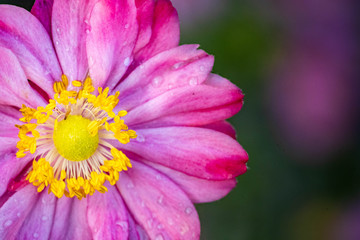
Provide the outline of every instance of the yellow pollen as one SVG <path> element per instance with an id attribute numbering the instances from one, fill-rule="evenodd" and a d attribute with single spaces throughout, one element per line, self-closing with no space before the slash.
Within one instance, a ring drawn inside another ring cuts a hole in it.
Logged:
<path id="1" fill-rule="evenodd" d="M 107 180 L 113 186 L 119 179 L 119 173 L 132 167 L 130 160 L 125 154 L 113 146 L 112 142 L 116 140 L 122 144 L 128 144 L 132 138 L 136 138 L 136 132 L 129 129 L 122 118 L 128 114 L 125 110 L 119 110 L 116 115 L 113 111 L 119 101 L 119 91 L 113 95 L 109 95 L 109 88 L 98 88 L 98 95 L 93 94 L 94 89 L 91 78 L 87 77 L 84 81 L 72 81 L 72 86 L 77 87 L 78 91 L 68 91 L 69 79 L 63 74 L 61 80 L 53 85 L 55 95 L 45 107 L 41 106 L 35 109 L 23 105 L 20 111 L 23 116 L 20 120 L 25 124 L 15 126 L 19 128 L 19 140 L 16 146 L 18 150 L 16 155 L 19 159 L 29 154 L 34 154 L 33 162 L 26 179 L 36 187 L 39 193 L 46 188 L 58 198 L 65 196 L 71 198 L 75 196 L 80 199 L 96 192 L 104 193 L 108 190 L 104 185 Z"/>
<path id="2" fill-rule="evenodd" d="M 88 159 L 96 150 L 98 146 L 99 138 L 98 134 L 92 136 L 88 129 L 88 125 L 90 124 L 91 120 L 85 118 L 79 115 L 69 115 L 66 119 L 62 121 L 57 123 L 57 127 L 54 131 L 53 136 L 55 146 L 61 156 L 62 156 L 68 160 L 77 162 L 78 161 L 82 161 Z"/>

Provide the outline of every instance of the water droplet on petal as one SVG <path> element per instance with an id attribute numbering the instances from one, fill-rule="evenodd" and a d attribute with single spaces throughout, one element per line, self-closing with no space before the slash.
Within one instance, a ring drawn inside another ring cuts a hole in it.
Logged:
<path id="1" fill-rule="evenodd" d="M 131 61 L 130 57 L 127 57 L 124 61 L 124 65 L 127 66 L 129 66 L 131 62 Z"/>
<path id="2" fill-rule="evenodd" d="M 138 134 L 136 138 L 137 142 L 142 142 L 140 143 L 145 142 L 145 137 L 143 135 L 139 134 Z"/>
<path id="3" fill-rule="evenodd" d="M 134 184 L 131 182 L 130 181 L 127 185 L 128 190 L 129 189 L 134 188 Z"/>
<path id="4" fill-rule="evenodd" d="M 172 66 L 173 71 L 174 70 L 176 70 L 180 68 L 183 64 L 180 62 L 176 63 Z"/>
<path id="5" fill-rule="evenodd" d="M 126 30 L 127 29 L 129 28 L 129 24 L 127 24 L 124 26 Z"/>
<path id="6" fill-rule="evenodd" d="M 17 217 L 20 217 L 21 215 L 21 213 L 19 211 L 17 214 Z"/>
<path id="7" fill-rule="evenodd" d="M 157 227 L 159 230 L 164 228 L 165 227 L 161 224 L 160 223 Z"/>
<path id="8" fill-rule="evenodd" d="M 160 196 L 159 197 L 157 201 L 159 205 L 160 203 L 160 205 L 163 204 L 163 200 L 164 196 L 162 195 Z"/>
<path id="9" fill-rule="evenodd" d="M 199 68 L 200 71 L 203 72 L 204 72 L 205 68 L 202 64 Z"/>
<path id="10" fill-rule="evenodd" d="M 61 33 L 61 29 L 58 27 L 57 29 L 56 27 L 56 32 L 60 34 Z"/>
<path id="11" fill-rule="evenodd" d="M 173 88 L 173 85 L 171 84 L 169 84 L 168 87 L 169 90 Z"/>
<path id="12" fill-rule="evenodd" d="M 155 240 L 164 240 L 163 236 L 161 235 L 163 234 L 158 234 L 157 236 L 156 234 Z"/>
<path id="13" fill-rule="evenodd" d="M 170 218 L 168 218 L 168 223 L 171 227 L 174 223 L 173 220 Z"/>
<path id="14" fill-rule="evenodd" d="M 189 81 L 189 85 L 194 86 L 198 84 L 198 79 L 195 77 L 191 78 Z"/>
<path id="15" fill-rule="evenodd" d="M 153 222 L 153 220 L 152 219 L 148 219 L 147 222 L 148 227 L 151 228 L 152 228 Z"/>
<path id="16" fill-rule="evenodd" d="M 33 235 L 34 238 L 38 238 L 39 236 L 39 234 L 35 232 Z"/>
<path id="17" fill-rule="evenodd" d="M 124 221 L 118 221 L 117 220 L 116 225 L 121 226 L 119 227 L 123 230 L 121 231 L 127 232 L 128 230 L 128 223 Z"/>
<path id="18" fill-rule="evenodd" d="M 185 209 L 185 213 L 188 214 L 188 215 L 192 213 L 193 209 L 190 207 L 188 207 Z"/>
<path id="19" fill-rule="evenodd" d="M 152 84 L 154 87 L 158 87 L 162 84 L 163 80 L 164 79 L 160 76 L 155 77 L 152 81 Z"/>
<path id="20" fill-rule="evenodd" d="M 57 45 L 60 43 L 57 41 L 54 43 Z"/>
<path id="21" fill-rule="evenodd" d="M 53 51 L 51 48 L 47 48 L 46 51 L 49 55 L 50 54 L 54 52 Z"/>
<path id="22" fill-rule="evenodd" d="M 4 227 L 8 227 L 14 222 L 11 220 L 6 220 L 3 225 Z"/>

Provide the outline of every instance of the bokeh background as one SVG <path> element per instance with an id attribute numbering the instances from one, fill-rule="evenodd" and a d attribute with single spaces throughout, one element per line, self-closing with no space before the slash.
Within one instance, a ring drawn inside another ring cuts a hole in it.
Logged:
<path id="1" fill-rule="evenodd" d="M 202 225 L 202 239 L 217 240 L 269 240 L 304 240 L 356 240 L 360 239 L 360 186 L 359 89 L 359 40 L 358 35 L 360 2 L 353 0 L 172 0 L 178 10 L 181 22 L 181 43 L 199 43 L 202 49 L 215 56 L 214 72 L 226 77 L 239 86 L 245 94 L 245 104 L 240 113 L 229 120 L 237 130 L 239 141 L 249 154 L 249 171 L 238 178 L 238 185 L 227 197 L 216 202 L 197 205 Z M 14 4 L 30 9 L 34 1 L 14 0 L 0 2 Z"/>

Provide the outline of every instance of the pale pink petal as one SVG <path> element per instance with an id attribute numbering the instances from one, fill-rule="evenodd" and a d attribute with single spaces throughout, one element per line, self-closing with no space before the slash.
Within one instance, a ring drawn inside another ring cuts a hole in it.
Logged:
<path id="1" fill-rule="evenodd" d="M 42 192 L 40 193 L 34 193 L 39 196 L 39 198 L 21 227 L 16 237 L 18 239 L 49 239 L 50 234 L 53 224 L 58 220 L 54 218 L 55 209 L 57 200 L 53 194 L 48 194 L 47 190 Z M 35 189 L 37 187 L 31 186 Z"/>
<path id="2" fill-rule="evenodd" d="M 0 86 L 1 84 L 0 93 L 0 104 L 9 105 L 15 106 L 20 108 L 24 104 L 35 108 L 42 105 L 46 104 L 45 100 L 37 92 L 32 89 L 20 64 L 18 60 L 14 54 L 8 49 L 0 47 Z"/>
<path id="3" fill-rule="evenodd" d="M 18 138 L 17 136 L 19 131 L 17 127 L 15 127 L 15 124 L 23 124 L 19 120 L 22 116 L 20 112 L 14 108 L 9 106 L 0 105 L 0 137 Z"/>
<path id="4" fill-rule="evenodd" d="M 218 131 L 228 135 L 233 138 L 236 139 L 236 132 L 234 128 L 229 122 L 225 121 L 219 121 L 210 124 L 204 125 L 202 127 Z"/>
<path id="5" fill-rule="evenodd" d="M 241 109 L 243 102 L 243 95 L 240 89 L 232 84 L 228 86 L 214 86 L 206 84 L 203 84 L 195 87 L 190 86 L 174 89 L 148 101 L 145 103 L 129 111 L 128 115 L 124 118 L 127 124 L 132 126 L 137 125 L 150 127 L 180 125 L 188 125 L 195 126 L 208 124 L 228 118 L 234 115 Z M 120 105 L 124 106 L 125 104 Z"/>
<path id="6" fill-rule="evenodd" d="M 90 76 L 94 79 L 94 83 L 95 87 L 101 86 L 105 86 L 111 89 L 116 86 L 116 85 L 132 61 L 131 54 L 135 45 L 135 41 L 137 36 L 138 27 L 136 19 L 136 7 L 133 0 L 104 0 L 96 3 L 91 13 L 90 19 L 89 21 L 91 29 L 87 32 L 87 40 L 86 47 L 88 56 Z"/>
<path id="7" fill-rule="evenodd" d="M 247 154 L 236 140 L 222 133 L 210 129 L 191 127 L 165 127 L 163 128 L 135 129 L 138 136 L 137 141 L 135 140 L 127 144 L 118 146 L 135 153 L 150 161 L 160 164 L 196 177 L 214 180 L 222 180 L 231 179 L 245 172 L 248 158 Z"/>
<path id="8" fill-rule="evenodd" d="M 15 239 L 16 236 L 25 219 L 31 211 L 33 206 L 36 202 L 39 197 L 35 187 L 31 185 L 28 185 L 15 193 L 7 199 L 5 203 L 1 206 L 0 211 L 0 235 L 2 239 Z M 4 195 L 0 200 L 2 203 Z"/>
<path id="9" fill-rule="evenodd" d="M 70 223 L 71 224 L 75 224 L 75 225 L 79 224 L 75 222 L 73 223 L 70 222 L 72 212 L 76 214 L 78 210 L 73 209 L 74 200 L 79 202 L 79 200 L 78 199 L 63 197 L 56 201 L 56 206 L 54 216 L 55 221 L 54 222 L 51 230 L 49 239 L 54 240 L 60 240 L 65 239 L 65 237 L 68 231 Z M 69 239 L 73 239 L 70 235 Z M 80 226 L 83 223 L 79 223 Z"/>
<path id="10" fill-rule="evenodd" d="M 89 29 L 88 16 L 93 6 L 93 0 L 54 0 L 52 16 L 52 35 L 58 57 L 64 74 L 66 74 L 70 80 L 83 80 L 86 76 L 88 69 L 88 65 L 86 53 L 86 31 Z"/>
<path id="11" fill-rule="evenodd" d="M 35 16 L 36 16 L 38 20 L 42 23 L 44 27 L 47 31 L 50 36 L 51 36 L 51 19 L 53 3 L 54 0 L 35 0 L 34 4 L 31 10 L 31 13 Z"/>
<path id="12" fill-rule="evenodd" d="M 207 180 L 187 175 L 178 171 L 173 170 L 167 167 L 157 164 L 151 162 L 145 161 L 147 165 L 149 165 L 154 168 L 158 170 L 166 175 L 180 187 L 188 196 L 192 202 L 197 203 L 212 202 L 220 199 L 227 195 L 236 185 L 236 179 L 232 179 L 228 180 L 220 181 Z"/>
<path id="13" fill-rule="evenodd" d="M 20 159 L 16 157 L 16 141 L 12 142 L 13 145 L 4 151 L 0 151 L 0 183 L 1 181 L 0 188 L 0 196 L 3 196 L 8 189 L 12 188 L 12 185 L 16 185 L 16 182 L 21 181 L 21 179 L 16 179 L 16 178 L 23 170 L 26 165 L 33 160 L 33 157 L 29 155 L 25 156 L 25 157 Z M 1 142 L 1 138 L 0 138 L 0 144 Z"/>
<path id="14" fill-rule="evenodd" d="M 192 85 L 200 84 L 205 81 L 213 66 L 213 57 L 208 55 L 203 50 L 197 50 L 198 45 L 184 45 L 161 53 L 152 58 L 134 70 L 120 85 L 115 89 L 121 93 L 120 101 L 118 105 L 123 109 L 129 110 L 171 89 Z"/>
<path id="15" fill-rule="evenodd" d="M 132 213 L 135 219 L 145 230 L 151 239 L 198 239 L 200 232 L 200 223 L 195 208 L 189 199 L 180 189 L 180 188 L 164 175 L 145 165 L 133 161 L 133 168 L 126 172 L 122 172 L 117 185 L 129 209 Z"/>
<path id="16" fill-rule="evenodd" d="M 98 240 L 107 239 L 120 239 L 128 239 L 129 225 L 127 215 L 127 211 L 125 207 L 122 199 L 119 192 L 114 186 L 107 185 L 108 191 L 106 194 L 96 192 L 94 195 L 89 197 L 88 204 L 87 215 L 90 228 L 94 239 L 100 239 Z"/>
<path id="17" fill-rule="evenodd" d="M 155 4 L 155 9 L 153 15 L 153 22 L 148 21 L 142 24 L 142 33 L 139 37 L 139 42 L 135 51 L 135 60 L 138 64 L 142 62 L 161 52 L 172 48 L 178 46 L 180 38 L 180 31 L 178 15 L 175 8 L 172 6 L 171 1 L 167 0 L 158 0 Z M 151 27 L 151 36 L 148 43 L 142 48 L 140 48 L 145 42 L 149 36 L 149 27 Z"/>
<path id="18" fill-rule="evenodd" d="M 53 95 L 53 81 L 61 78 L 61 71 L 50 37 L 39 20 L 26 10 L 18 7 L 7 5 L 0 5 L 0 46 L 8 48 L 15 54 L 24 70 L 26 77 L 38 85 L 49 94 Z"/>

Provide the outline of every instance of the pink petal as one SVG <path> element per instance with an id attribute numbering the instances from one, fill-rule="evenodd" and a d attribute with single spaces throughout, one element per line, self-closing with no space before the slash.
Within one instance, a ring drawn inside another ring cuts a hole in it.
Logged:
<path id="1" fill-rule="evenodd" d="M 118 146 L 135 153 L 150 161 L 160 164 L 196 177 L 214 180 L 222 180 L 231 179 L 245 172 L 248 158 L 247 154 L 236 140 L 222 133 L 208 129 L 191 127 L 166 127 L 162 128 L 140 129 L 135 129 L 138 136 L 137 141 L 132 141 L 127 144 Z"/>
<path id="2" fill-rule="evenodd" d="M 8 49 L 0 47 L 0 86 L 1 84 L 0 93 L 1 97 L 0 100 L 0 104 L 16 106 L 20 108 L 24 104 L 35 108 L 38 106 L 45 105 L 46 103 L 44 99 L 37 92 L 33 90 L 29 84 L 25 74 L 18 60 L 14 54 Z"/>
<path id="3" fill-rule="evenodd" d="M 212 68 L 213 64 L 213 57 L 206 54 L 204 51 L 198 50 L 196 45 L 184 45 L 161 53 L 152 58 L 133 71 L 116 89 L 121 93 L 119 105 L 123 109 L 129 110 L 134 107 L 139 105 L 171 89 L 186 86 L 200 84 L 205 80 Z"/>
<path id="4" fill-rule="evenodd" d="M 88 15 L 93 5 L 93 1 L 83 0 L 54 0 L 52 16 L 52 35 L 58 57 L 64 74 L 66 74 L 70 80 L 83 80 L 86 76 L 88 69 L 88 65 L 86 53 L 86 30 L 89 29 L 88 20 Z"/>
<path id="5" fill-rule="evenodd" d="M 51 19 L 53 4 L 53 0 L 35 0 L 35 2 L 31 10 L 31 13 L 42 23 L 44 27 L 47 31 L 50 36 L 51 36 Z"/>
<path id="6" fill-rule="evenodd" d="M 82 225 L 82 223 L 75 223 L 77 222 L 72 223 L 70 222 L 71 216 L 72 213 L 76 214 L 78 210 L 74 208 L 73 207 L 74 201 L 78 201 L 77 199 L 62 197 L 56 201 L 56 205 L 55 209 L 54 218 L 55 220 L 51 230 L 49 239 L 59 240 L 64 239 L 66 234 L 67 234 L 69 227 L 70 224 L 73 224 L 78 225 L 76 224 Z M 69 239 L 73 239 L 70 235 Z M 83 211 L 85 210 L 79 209 Z"/>
<path id="7" fill-rule="evenodd" d="M 25 156 L 26 157 L 20 159 L 16 157 L 16 151 L 15 147 L 17 142 L 13 141 L 15 142 L 10 142 L 14 145 L 8 147 L 8 149 L 3 150 L 5 151 L 0 151 L 0 183 L 1 181 L 0 188 L 0 196 L 2 196 L 8 189 L 9 184 L 11 184 L 13 179 L 14 179 L 22 172 L 24 168 L 33 158 L 31 155 Z M 1 144 L 1 139 L 0 142 Z"/>
<path id="8" fill-rule="evenodd" d="M 197 203 L 212 202 L 220 199 L 227 195 L 236 185 L 236 179 L 233 179 L 221 181 L 217 181 L 207 180 L 187 175 L 178 171 L 173 170 L 167 167 L 157 164 L 149 162 L 145 163 L 158 170 L 163 173 L 167 176 L 179 186 L 188 196 L 192 202 Z"/>
<path id="9" fill-rule="evenodd" d="M 129 209 L 132 213 L 135 219 L 145 230 L 151 239 L 198 239 L 200 232 L 200 226 L 197 213 L 193 205 L 186 195 L 170 180 L 165 176 L 151 168 L 139 163 L 133 161 L 133 168 L 126 172 L 121 173 L 117 185 Z"/>
<path id="10" fill-rule="evenodd" d="M 127 239 L 136 240 L 148 240 L 149 238 L 149 237 L 145 231 L 141 226 L 137 224 L 130 213 L 128 211 L 128 215 L 129 231 L 129 238 Z"/>
<path id="11" fill-rule="evenodd" d="M 150 21 L 142 22 L 141 29 L 138 42 L 135 51 L 135 61 L 142 62 L 161 52 L 172 48 L 178 46 L 180 37 L 180 31 L 178 15 L 175 9 L 169 0 L 158 0 L 155 4 L 155 9 L 153 15 L 153 20 L 151 23 Z M 151 26 L 151 36 L 149 40 L 149 29 Z M 148 43 L 142 48 L 141 47 L 146 41 L 148 39 Z M 141 14 L 142 12 L 138 13 Z"/>
<path id="12" fill-rule="evenodd" d="M 54 218 L 55 209 L 57 200 L 53 194 L 48 194 L 47 191 L 44 191 L 40 193 L 33 193 L 39 196 L 38 200 L 21 227 L 17 235 L 17 239 L 37 239 L 35 238 L 44 239 L 49 239 L 50 234 L 53 224 L 56 224 L 57 219 Z M 33 185 L 32 188 L 36 189 Z"/>
<path id="13" fill-rule="evenodd" d="M 233 138 L 236 139 L 236 132 L 234 128 L 229 122 L 225 121 L 220 121 L 216 122 L 202 126 L 202 127 L 218 131 L 228 135 Z"/>
<path id="14" fill-rule="evenodd" d="M 68 228 L 66 232 L 66 236 L 64 236 L 64 232 L 62 232 L 62 238 L 59 239 L 92 239 L 92 232 L 88 223 L 87 216 L 88 199 L 83 199 L 80 201 L 76 198 L 74 198 L 73 201 L 70 212 L 70 217 L 66 220 L 65 224 L 67 224 Z M 58 210 L 61 211 L 61 209 Z"/>
<path id="15" fill-rule="evenodd" d="M 97 192 L 92 196 L 89 197 L 88 210 L 87 214 L 89 225 L 93 235 L 93 239 L 128 239 L 129 225 L 127 217 L 127 211 L 121 198 L 119 193 L 115 187 L 107 185 L 108 191 L 105 195 Z"/>
<path id="16" fill-rule="evenodd" d="M 19 138 L 17 137 L 19 130 L 15 125 L 16 124 L 23 124 L 19 120 L 22 116 L 20 112 L 14 108 L 9 106 L 0 105 L 0 137 Z"/>
<path id="17" fill-rule="evenodd" d="M 17 150 L 15 146 L 19 139 L 16 137 L 4 137 L 0 136 L 0 153 L 11 152 L 16 152 L 16 150 Z"/>
<path id="18" fill-rule="evenodd" d="M 91 29 L 87 33 L 87 41 L 86 46 L 89 62 L 89 69 L 91 77 L 95 80 L 94 85 L 96 87 L 105 85 L 111 89 L 116 85 L 132 61 L 131 54 L 135 45 L 138 28 L 136 17 L 136 7 L 134 1 L 130 0 L 107 0 L 97 2 L 93 9 L 89 20 Z"/>
<path id="19" fill-rule="evenodd" d="M 27 77 L 43 89 L 49 94 L 53 95 L 53 81 L 61 78 L 61 71 L 52 43 L 48 34 L 42 25 L 34 16 L 24 9 L 18 7 L 7 5 L 0 5 L 0 46 L 8 48 L 16 55 Z"/>
<path id="20" fill-rule="evenodd" d="M 16 236 L 25 219 L 31 211 L 33 206 L 36 202 L 39 196 L 37 192 L 35 187 L 31 185 L 28 185 L 17 192 L 8 199 L 0 209 L 0 235 L 2 239 L 15 239 Z"/>
<path id="21" fill-rule="evenodd" d="M 228 85 L 215 86 L 206 84 L 203 84 L 198 86 L 188 86 L 172 90 L 152 99 L 141 105 L 129 111 L 129 114 L 124 118 L 127 124 L 132 126 L 136 125 L 140 128 L 143 126 L 150 127 L 180 125 L 190 125 L 194 126 L 207 124 L 226 119 L 234 115 L 241 109 L 243 102 L 243 94 L 234 84 Z"/>

